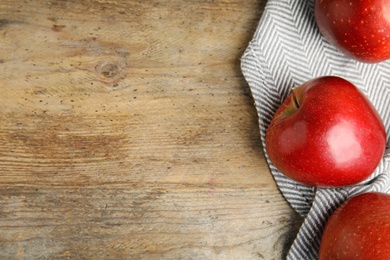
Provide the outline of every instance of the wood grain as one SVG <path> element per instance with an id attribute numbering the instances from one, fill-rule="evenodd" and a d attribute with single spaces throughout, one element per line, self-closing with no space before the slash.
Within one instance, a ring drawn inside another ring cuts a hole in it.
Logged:
<path id="1" fill-rule="evenodd" d="M 260 142 L 256 112 L 249 88 L 240 71 L 240 58 L 255 30 L 265 5 L 265 1 L 249 0 L 241 1 L 219 0 L 185 1 L 165 0 L 155 1 L 95 0 L 5 1 L 0 4 L 0 259 L 283 259 L 302 221 L 288 205 L 277 188 L 265 161 Z"/>

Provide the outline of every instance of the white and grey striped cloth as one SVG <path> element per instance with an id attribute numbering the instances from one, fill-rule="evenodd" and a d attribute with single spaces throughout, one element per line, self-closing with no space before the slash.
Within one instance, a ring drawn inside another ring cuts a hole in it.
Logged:
<path id="1" fill-rule="evenodd" d="M 369 191 L 377 191 L 390 193 L 390 150 L 389 146 L 390 114 L 390 60 L 377 64 L 369 64 L 361 63 L 346 57 L 324 40 L 317 28 L 314 18 L 314 0 L 269 0 L 266 6 L 254 36 L 241 59 L 241 67 L 245 78 L 250 86 L 258 113 L 261 138 L 265 152 L 265 133 L 274 113 L 289 93 L 292 87 L 300 85 L 306 81 L 318 76 L 331 75 L 340 76 L 352 82 L 364 92 L 377 109 L 385 125 L 387 136 L 387 145 L 384 157 L 377 169 L 370 178 L 359 185 L 337 189 L 329 188 L 318 189 L 301 185 L 289 179 L 280 173 L 272 164 L 266 154 L 267 161 L 271 171 L 283 195 L 293 208 L 305 219 L 293 244 L 287 255 L 287 259 L 317 259 L 322 231 L 330 214 L 344 201 L 350 196 Z"/>

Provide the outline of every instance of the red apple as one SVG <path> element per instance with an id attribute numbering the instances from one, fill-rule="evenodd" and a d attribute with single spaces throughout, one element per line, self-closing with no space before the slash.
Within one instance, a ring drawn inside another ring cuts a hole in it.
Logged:
<path id="1" fill-rule="evenodd" d="M 325 187 L 337 187 L 355 184 L 364 180 L 372 174 L 383 156 L 386 144 L 386 133 L 380 117 L 371 103 L 353 84 L 343 78 L 332 76 L 325 76 L 310 80 L 296 89 L 286 99 L 276 112 L 270 124 L 266 134 L 266 149 L 270 159 L 277 168 L 285 175 L 296 181 L 306 185 Z"/>
<path id="2" fill-rule="evenodd" d="M 315 0 L 315 16 L 316 22 L 320 31 L 327 40 L 341 51 L 347 55 L 363 62 L 372 63 L 380 62 L 390 58 L 390 0 Z"/>
<path id="3" fill-rule="evenodd" d="M 390 258 L 390 195 L 382 193 L 365 193 L 351 198 L 341 205 L 330 217 L 325 227 L 320 244 L 319 260 L 336 259 L 352 259 L 356 260 L 363 259 L 373 259 L 377 260 Z"/>

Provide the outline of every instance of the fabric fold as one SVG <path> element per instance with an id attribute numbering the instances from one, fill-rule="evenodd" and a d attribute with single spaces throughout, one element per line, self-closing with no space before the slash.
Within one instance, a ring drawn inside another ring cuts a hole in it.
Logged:
<path id="1" fill-rule="evenodd" d="M 254 35 L 241 59 L 241 68 L 244 76 L 250 88 L 258 114 L 260 135 L 266 158 L 271 172 L 282 194 L 292 207 L 303 217 L 304 221 L 288 254 L 287 259 L 317 259 L 322 232 L 327 220 L 333 211 L 343 202 L 350 197 L 364 192 L 375 191 L 390 193 L 390 151 L 389 144 L 390 116 L 390 61 L 374 64 L 361 63 L 346 57 L 323 39 L 316 25 L 314 18 L 314 0 L 303 1 L 283 0 L 269 0 Z M 318 189 L 302 185 L 286 177 L 274 167 L 266 152 L 265 134 L 274 113 L 289 93 L 291 87 L 296 87 L 313 78 L 327 75 L 340 76 L 352 82 L 368 97 L 378 111 L 385 125 L 387 136 L 387 147 L 382 160 L 372 176 L 362 183 L 350 187 Z"/>

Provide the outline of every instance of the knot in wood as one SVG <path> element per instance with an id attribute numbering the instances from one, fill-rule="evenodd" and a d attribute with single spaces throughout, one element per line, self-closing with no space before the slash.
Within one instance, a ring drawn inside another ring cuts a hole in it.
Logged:
<path id="1" fill-rule="evenodd" d="M 119 69 L 117 65 L 110 63 L 105 65 L 101 68 L 101 75 L 106 78 L 113 78 L 118 75 L 119 71 Z"/>
<path id="2" fill-rule="evenodd" d="M 104 61 L 99 63 L 98 63 L 95 68 L 97 76 L 100 80 L 106 83 L 114 83 L 118 82 L 121 78 L 122 71 L 122 67 L 120 63 L 115 61 Z"/>

